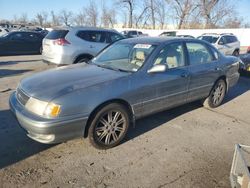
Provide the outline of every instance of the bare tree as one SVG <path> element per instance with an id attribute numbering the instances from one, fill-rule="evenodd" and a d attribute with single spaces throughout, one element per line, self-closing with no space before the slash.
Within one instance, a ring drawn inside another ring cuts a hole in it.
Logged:
<path id="1" fill-rule="evenodd" d="M 51 11 L 50 14 L 51 18 L 51 22 L 52 26 L 59 26 L 60 24 L 60 20 L 59 16 L 58 16 L 53 12 L 55 11 Z"/>
<path id="2" fill-rule="evenodd" d="M 103 4 L 102 8 L 101 23 L 102 26 L 107 28 L 109 27 L 113 27 L 116 22 L 116 12 L 114 8 L 113 7 L 109 9 L 107 8 L 105 4 Z"/>
<path id="3" fill-rule="evenodd" d="M 27 24 L 28 20 L 27 13 L 22 13 L 19 19 L 19 22 L 23 24 Z"/>
<path id="4" fill-rule="evenodd" d="M 228 28 L 238 28 L 242 27 L 242 23 L 240 19 L 236 17 L 231 17 L 227 19 L 226 19 L 224 24 L 223 27 Z"/>
<path id="5" fill-rule="evenodd" d="M 47 23 L 48 13 L 44 11 L 43 12 L 37 13 L 35 17 L 37 22 L 38 22 L 41 27 L 44 27 Z"/>
<path id="6" fill-rule="evenodd" d="M 175 16 L 176 14 L 176 19 L 178 23 L 178 29 L 182 29 L 189 16 L 200 6 L 193 0 L 171 0 L 174 11 Z M 165 0 L 167 1 L 169 0 Z"/>
<path id="7" fill-rule="evenodd" d="M 158 23 L 161 29 L 164 29 L 165 23 L 166 25 L 167 13 L 167 2 L 166 4 L 165 0 L 157 0 L 155 4 L 156 16 L 155 14 L 156 20 Z"/>
<path id="8" fill-rule="evenodd" d="M 201 13 L 205 20 L 205 28 L 214 28 L 221 27 L 223 23 L 227 20 L 231 19 L 232 20 L 237 17 L 237 13 L 236 13 L 235 9 L 230 2 L 230 0 L 200 0 Z"/>
<path id="9" fill-rule="evenodd" d="M 144 3 L 142 8 L 139 12 L 139 10 L 136 11 L 140 14 L 136 15 L 138 14 L 134 14 L 134 18 L 135 26 L 136 28 L 140 27 L 144 28 L 145 24 L 146 26 L 148 22 L 148 19 L 149 21 L 151 16 L 150 11 L 150 3 L 149 5 L 148 1 L 144 1 Z"/>
<path id="10" fill-rule="evenodd" d="M 89 3 L 90 4 L 86 7 L 86 11 L 87 23 L 88 25 L 96 27 L 98 23 L 98 11 L 96 3 L 92 0 L 90 0 Z"/>
<path id="11" fill-rule="evenodd" d="M 121 11 L 121 15 L 123 19 L 122 20 L 123 26 L 121 27 L 125 28 L 127 27 L 128 20 L 127 13 L 127 12 L 123 10 Z"/>
<path id="12" fill-rule="evenodd" d="M 41 27 L 43 27 L 44 21 L 44 19 L 41 13 L 37 13 L 35 17 L 37 22 L 38 22 Z"/>
<path id="13" fill-rule="evenodd" d="M 123 3 L 128 10 L 129 12 L 129 18 L 128 27 L 131 28 L 132 28 L 133 24 L 133 15 L 135 7 L 135 0 L 119 0 L 118 3 Z"/>
<path id="14" fill-rule="evenodd" d="M 150 6 L 149 6 L 151 14 L 151 18 L 153 29 L 155 29 L 155 0 L 150 0 Z"/>
<path id="15" fill-rule="evenodd" d="M 70 24 L 73 14 L 71 11 L 66 11 L 68 10 L 64 9 L 59 13 L 61 14 L 60 18 L 63 23 L 67 26 L 70 26 Z"/>
<path id="16" fill-rule="evenodd" d="M 18 23 L 18 19 L 17 15 L 14 15 L 12 21 L 15 25 L 16 24 Z"/>
<path id="17" fill-rule="evenodd" d="M 201 10 L 203 17 L 204 15 L 205 21 L 205 28 L 209 28 L 211 27 L 213 23 L 212 22 L 212 15 L 211 15 L 213 10 L 217 4 L 218 4 L 219 0 L 201 0 L 200 5 L 201 3 Z"/>
<path id="18" fill-rule="evenodd" d="M 85 25 L 86 23 L 86 15 L 84 7 L 78 14 L 76 14 L 75 18 L 74 16 L 74 21 L 76 25 L 81 26 Z"/>

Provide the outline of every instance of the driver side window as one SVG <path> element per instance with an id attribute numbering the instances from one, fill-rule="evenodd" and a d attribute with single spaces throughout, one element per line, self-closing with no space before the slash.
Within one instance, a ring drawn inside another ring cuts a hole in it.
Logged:
<path id="1" fill-rule="evenodd" d="M 13 33 L 15 34 L 11 35 L 10 39 L 13 40 L 23 40 L 23 35 L 20 33 Z"/>
<path id="2" fill-rule="evenodd" d="M 185 66 L 185 59 L 184 54 L 183 47 L 182 43 L 173 43 L 167 45 L 161 50 L 156 59 L 154 62 L 154 65 L 161 64 L 162 64 L 166 65 L 168 69 L 170 69 Z"/>

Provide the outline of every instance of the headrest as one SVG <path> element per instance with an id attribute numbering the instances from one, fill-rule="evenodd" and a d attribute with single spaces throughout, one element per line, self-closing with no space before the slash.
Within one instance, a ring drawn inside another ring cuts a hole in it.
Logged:
<path id="1" fill-rule="evenodd" d="M 139 60 L 140 60 L 144 61 L 145 59 L 145 53 L 142 51 L 137 51 L 136 54 L 136 59 Z"/>

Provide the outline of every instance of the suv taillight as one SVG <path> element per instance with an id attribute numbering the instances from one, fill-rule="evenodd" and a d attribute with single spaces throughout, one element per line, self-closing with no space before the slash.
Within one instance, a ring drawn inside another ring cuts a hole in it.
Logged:
<path id="1" fill-rule="evenodd" d="M 58 45 L 63 46 L 70 44 L 71 43 L 66 40 L 67 39 L 62 38 L 58 38 L 60 39 L 57 39 L 54 41 L 53 42 L 54 45 Z"/>

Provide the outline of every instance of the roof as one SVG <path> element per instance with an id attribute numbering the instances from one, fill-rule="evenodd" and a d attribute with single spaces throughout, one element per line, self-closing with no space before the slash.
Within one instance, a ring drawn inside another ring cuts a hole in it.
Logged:
<path id="1" fill-rule="evenodd" d="M 113 31 L 117 32 L 116 30 L 112 29 L 101 28 L 95 27 L 80 26 L 76 26 L 72 27 L 56 27 L 52 29 L 57 30 L 70 30 L 74 31 L 79 30 L 92 30 L 107 31 Z"/>
<path id="2" fill-rule="evenodd" d="M 205 33 L 201 35 L 204 36 L 217 36 L 230 35 L 235 35 L 232 33 Z"/>
<path id="3" fill-rule="evenodd" d="M 133 43 L 150 44 L 158 44 L 168 42 L 172 42 L 177 41 L 175 42 L 181 41 L 179 42 L 186 41 L 199 41 L 200 43 L 200 40 L 196 39 L 188 38 L 172 37 L 136 37 L 138 38 L 134 38 L 124 39 L 119 42 L 124 43 L 122 42 L 127 43 Z"/>

